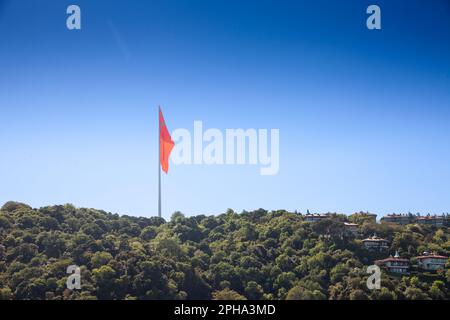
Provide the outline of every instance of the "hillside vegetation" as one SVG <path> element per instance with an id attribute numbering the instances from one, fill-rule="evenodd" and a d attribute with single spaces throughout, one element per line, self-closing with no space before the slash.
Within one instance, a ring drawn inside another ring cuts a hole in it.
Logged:
<path id="1" fill-rule="evenodd" d="M 388 276 L 383 273 L 381 290 L 368 290 L 366 268 L 377 259 L 385 258 L 398 250 L 402 257 L 410 258 L 414 267 L 414 257 L 426 251 L 450 256 L 450 240 L 449 227 L 436 228 L 431 226 L 379 224 L 360 217 L 349 218 L 359 224 L 360 237 L 356 238 L 346 232 L 342 222 L 350 220 L 342 214 L 316 223 L 306 223 L 301 215 L 284 211 L 268 212 L 262 209 L 238 214 L 230 210 L 221 215 L 185 217 L 182 213 L 174 213 L 169 222 L 155 217 L 147 218 L 116 215 L 99 210 L 78 208 L 71 205 L 55 206 L 33 209 L 25 204 L 8 202 L 0 210 L 0 299 L 450 299 L 450 271 L 443 271 L 433 274 L 413 271 L 409 276 Z M 390 250 L 384 253 L 367 251 L 362 245 L 361 238 L 375 234 L 390 241 Z M 70 264 L 81 266 L 81 290 L 70 290 L 66 288 L 67 268 Z"/>

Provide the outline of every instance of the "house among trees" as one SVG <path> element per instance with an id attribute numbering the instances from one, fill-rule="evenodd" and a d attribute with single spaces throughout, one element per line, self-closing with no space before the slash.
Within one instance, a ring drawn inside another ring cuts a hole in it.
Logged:
<path id="1" fill-rule="evenodd" d="M 329 215 L 325 214 L 315 214 L 307 213 L 305 216 L 305 221 L 308 222 L 317 222 L 330 217 Z"/>
<path id="2" fill-rule="evenodd" d="M 371 237 L 367 238 L 363 240 L 362 241 L 365 247 L 366 248 L 370 250 L 379 250 L 381 251 L 389 248 L 389 241 L 385 239 L 378 237 L 375 234 Z"/>
<path id="3" fill-rule="evenodd" d="M 432 225 L 438 227 L 440 227 L 444 225 L 445 220 L 445 216 L 441 215 L 442 216 L 432 215 L 434 216 L 428 215 L 427 216 L 423 216 L 417 217 L 417 221 L 415 221 L 419 224 Z"/>
<path id="4" fill-rule="evenodd" d="M 418 262 L 418 267 L 423 270 L 429 271 L 444 270 L 448 259 L 448 257 L 434 254 L 431 254 L 427 252 L 423 252 L 425 253 L 421 256 L 416 257 L 416 258 Z"/>
<path id="5" fill-rule="evenodd" d="M 402 274 L 409 274 L 410 267 L 409 265 L 409 261 L 408 259 L 400 258 L 400 255 L 396 252 L 394 257 L 390 256 L 389 258 L 375 261 L 375 264 L 381 266 L 387 270 L 388 272 Z"/>
<path id="6" fill-rule="evenodd" d="M 358 224 L 352 223 L 350 223 L 344 222 L 344 226 L 347 233 L 351 234 L 356 237 L 357 236 L 359 231 L 358 228 Z"/>
<path id="7" fill-rule="evenodd" d="M 439 216 L 435 215 L 431 215 L 429 214 L 426 216 L 414 215 L 410 213 L 406 214 L 389 214 L 379 219 L 383 222 L 396 223 L 396 224 L 405 225 L 414 223 L 430 225 L 440 227 L 444 225 L 446 218 L 444 215 Z"/>
<path id="8" fill-rule="evenodd" d="M 398 214 L 392 213 L 394 214 L 388 214 L 388 215 L 381 218 L 380 221 L 385 222 L 394 223 L 402 225 L 406 225 L 414 222 L 415 221 L 415 217 L 411 214 Z"/>

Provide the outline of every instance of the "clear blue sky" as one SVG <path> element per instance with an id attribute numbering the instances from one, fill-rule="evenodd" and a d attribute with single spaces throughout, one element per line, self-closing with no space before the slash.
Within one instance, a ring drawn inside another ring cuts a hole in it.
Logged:
<path id="1" fill-rule="evenodd" d="M 350 213 L 364 209 L 380 214 L 400 212 L 440 213 L 450 211 L 450 5 L 446 0 L 420 1 L 228 1 L 166 1 L 36 0 L 10 1 L 0 0 L 0 202 L 15 200 L 38 206 L 67 203 L 125 214 L 151 216 L 157 213 L 157 105 L 162 104 L 169 129 L 192 128 L 193 120 L 203 120 L 205 127 L 226 128 L 280 128 L 280 173 L 275 176 L 260 176 L 257 166 L 172 166 L 169 175 L 163 175 L 164 218 L 177 209 L 189 215 L 222 213 L 228 208 L 249 210 L 258 208 Z M 82 8 L 82 31 L 68 31 L 65 25 L 67 5 L 76 3 Z M 382 11 L 382 31 L 368 31 L 365 25 L 368 4 L 378 4 Z"/>

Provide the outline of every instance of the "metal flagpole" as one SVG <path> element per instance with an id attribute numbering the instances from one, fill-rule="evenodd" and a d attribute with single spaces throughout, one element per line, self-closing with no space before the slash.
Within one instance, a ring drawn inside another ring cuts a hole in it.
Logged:
<path id="1" fill-rule="evenodd" d="M 158 108 L 158 145 L 159 149 L 158 154 L 158 215 L 161 219 L 162 214 L 161 213 L 161 166 L 160 162 L 161 146 L 161 136 L 160 111 L 160 105 Z"/>

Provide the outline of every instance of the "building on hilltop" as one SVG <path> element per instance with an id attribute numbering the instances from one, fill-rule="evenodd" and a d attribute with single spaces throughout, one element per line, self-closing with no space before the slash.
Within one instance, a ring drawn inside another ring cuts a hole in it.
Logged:
<path id="1" fill-rule="evenodd" d="M 393 273 L 404 274 L 409 274 L 410 270 L 409 260 L 408 259 L 400 258 L 400 255 L 396 252 L 394 257 L 390 256 L 391 257 L 381 260 L 379 260 L 375 261 L 375 264 L 381 266 L 389 272 Z"/>
<path id="2" fill-rule="evenodd" d="M 381 218 L 380 221 L 383 222 L 394 223 L 402 225 L 405 225 L 416 222 L 415 221 L 415 216 L 411 214 L 398 214 L 392 213 L 394 214 L 389 214 Z"/>
<path id="3" fill-rule="evenodd" d="M 410 213 L 408 214 L 389 214 L 381 218 L 381 222 L 397 223 L 395 224 L 405 225 L 415 223 L 440 227 L 444 225 L 446 218 L 444 215 L 439 216 L 437 215 L 432 215 L 428 214 L 427 216 L 414 215 Z"/>
<path id="4" fill-rule="evenodd" d="M 306 222 L 315 222 L 320 221 L 322 220 L 330 217 L 330 215 L 324 214 L 315 214 L 307 213 L 304 217 Z"/>
<path id="5" fill-rule="evenodd" d="M 417 217 L 417 219 L 416 221 L 418 224 L 431 225 L 438 227 L 440 227 L 444 225 L 445 220 L 445 216 L 441 215 L 442 216 L 432 215 L 426 215 L 428 216 L 423 216 Z"/>

